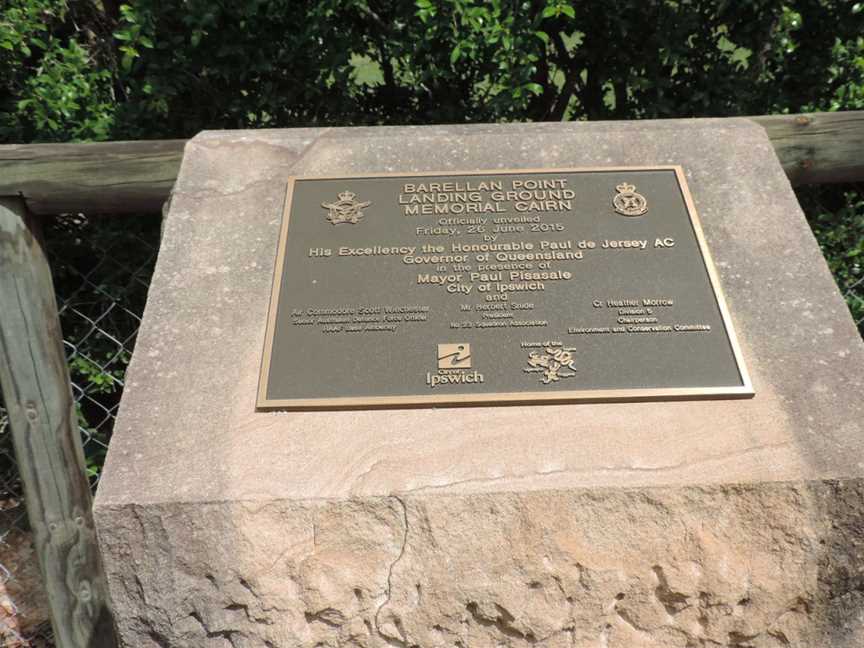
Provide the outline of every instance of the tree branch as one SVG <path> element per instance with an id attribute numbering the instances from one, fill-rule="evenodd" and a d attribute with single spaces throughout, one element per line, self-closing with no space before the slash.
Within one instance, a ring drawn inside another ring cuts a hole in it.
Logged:
<path id="1" fill-rule="evenodd" d="M 561 121 L 566 115 L 566 110 L 574 93 L 581 93 L 582 89 L 580 82 L 579 73 L 574 58 L 570 56 L 559 29 L 555 29 L 551 34 L 551 38 L 556 56 L 556 63 L 565 75 L 565 82 L 552 109 L 548 114 L 548 120 Z"/>

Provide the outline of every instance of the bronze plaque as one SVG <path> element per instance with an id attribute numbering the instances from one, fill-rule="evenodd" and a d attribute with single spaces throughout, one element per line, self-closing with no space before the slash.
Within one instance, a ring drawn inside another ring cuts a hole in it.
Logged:
<path id="1" fill-rule="evenodd" d="M 290 178 L 279 242 L 258 395 L 258 407 L 289 409 L 747 397 L 754 395 L 681 167 L 558 169 Z"/>

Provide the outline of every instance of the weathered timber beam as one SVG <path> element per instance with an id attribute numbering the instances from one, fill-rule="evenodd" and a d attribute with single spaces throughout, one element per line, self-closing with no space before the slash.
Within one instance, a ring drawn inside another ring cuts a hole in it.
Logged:
<path id="1" fill-rule="evenodd" d="M 0 146 L 0 196 L 19 196 L 24 198 L 31 213 L 43 215 L 74 212 L 97 214 L 159 213 L 170 192 L 179 171 L 185 140 L 155 140 L 149 141 L 114 142 L 79 144 L 41 144 Z"/>
<path id="2" fill-rule="evenodd" d="M 167 199 L 180 167 L 185 140 L 160 140 L 83 144 L 45 144 L 0 146 L 0 196 L 19 196 L 24 198 L 31 212 L 37 214 L 52 214 L 70 212 L 121 214 L 128 213 L 158 213 Z M 765 128 L 793 185 L 864 181 L 864 110 L 800 115 L 778 115 L 749 117 Z"/>
<path id="3" fill-rule="evenodd" d="M 33 218 L 20 198 L 0 198 L 0 386 L 8 413 L 11 431 L 35 546 L 47 593 L 57 648 L 113 648 L 116 644 L 91 511 L 91 496 L 84 470 L 84 460 L 61 334 L 50 269 L 38 234 L 38 219 Z"/>
<path id="4" fill-rule="evenodd" d="M 749 117 L 765 128 L 786 173 L 793 185 L 856 182 L 864 181 L 864 111 L 847 111 L 841 112 Z"/>

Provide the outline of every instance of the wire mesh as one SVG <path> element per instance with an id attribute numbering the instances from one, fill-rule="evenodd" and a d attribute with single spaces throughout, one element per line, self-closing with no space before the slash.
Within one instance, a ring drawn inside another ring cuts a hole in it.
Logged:
<path id="1" fill-rule="evenodd" d="M 95 489 L 107 449 L 123 388 L 125 371 L 131 357 L 141 318 L 158 247 L 159 221 L 154 217 L 91 220 L 78 216 L 65 216 L 55 219 L 45 237 L 51 261 L 64 345 L 91 486 Z"/>
<path id="2" fill-rule="evenodd" d="M 160 222 L 155 216 L 88 218 L 77 214 L 58 217 L 46 224 L 45 237 L 51 263 L 72 386 L 90 482 L 95 491 L 113 427 L 124 383 L 125 370 L 131 358 L 158 247 Z M 15 648 L 38 648 L 52 646 L 50 626 L 28 528 L 21 486 L 5 414 L 0 401 L 0 646 Z M 864 337 L 864 184 L 844 186 L 807 187 L 799 190 L 797 195 L 861 333 Z"/>

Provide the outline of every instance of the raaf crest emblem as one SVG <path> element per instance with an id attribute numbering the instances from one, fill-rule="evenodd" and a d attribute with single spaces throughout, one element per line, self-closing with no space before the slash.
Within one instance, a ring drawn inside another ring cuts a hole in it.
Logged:
<path id="1" fill-rule="evenodd" d="M 356 194 L 347 190 L 338 194 L 338 200 L 331 203 L 322 203 L 322 207 L 329 210 L 327 219 L 331 224 L 336 225 L 345 223 L 356 224 L 364 217 L 362 210 L 371 205 L 371 201 L 360 202 L 355 200 Z"/>

